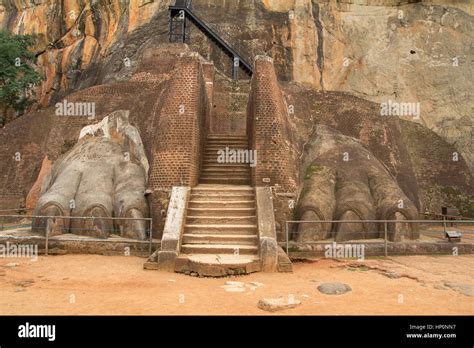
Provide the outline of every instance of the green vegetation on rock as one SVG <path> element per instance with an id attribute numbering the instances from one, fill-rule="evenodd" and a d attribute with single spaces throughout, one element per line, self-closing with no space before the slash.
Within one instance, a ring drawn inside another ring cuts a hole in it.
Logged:
<path id="1" fill-rule="evenodd" d="M 306 169 L 305 175 L 304 179 L 307 180 L 311 178 L 314 174 L 319 172 L 323 170 L 323 167 L 315 164 L 310 164 Z"/>
<path id="2" fill-rule="evenodd" d="M 8 111 L 11 109 L 15 110 L 18 114 L 22 114 L 27 107 L 33 102 L 32 92 L 32 88 L 39 83 L 42 79 L 39 73 L 35 70 L 34 65 L 35 55 L 27 49 L 35 44 L 35 37 L 30 35 L 14 35 L 9 32 L 0 30 L 0 109 L 2 113 L 0 115 L 0 127 L 6 123 Z"/>

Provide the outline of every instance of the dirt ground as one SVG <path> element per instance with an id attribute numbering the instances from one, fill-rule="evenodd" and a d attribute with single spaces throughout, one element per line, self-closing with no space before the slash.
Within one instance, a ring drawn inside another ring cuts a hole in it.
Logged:
<path id="1" fill-rule="evenodd" d="M 255 273 L 250 275 L 228 278 L 201 278 L 166 272 L 143 270 L 143 258 L 128 256 L 64 255 L 60 256 L 40 256 L 36 262 L 21 258 L 0 259 L 0 314 L 114 315 L 122 314 L 131 315 L 190 315 L 194 314 L 205 315 L 231 314 L 236 315 L 262 315 L 272 314 L 257 308 L 257 302 L 263 298 L 291 297 L 302 302 L 298 307 L 278 312 L 275 314 L 302 315 L 412 314 L 416 315 L 443 314 L 474 315 L 474 255 L 462 256 L 412 256 L 354 261 L 321 260 L 294 263 L 294 273 Z M 344 282 L 353 290 L 341 295 L 326 295 L 319 292 L 316 287 L 323 282 Z M 243 292 L 228 292 L 222 287 L 227 281 L 238 281 L 247 283 Z M 251 288 L 249 282 L 258 282 L 264 285 Z"/>

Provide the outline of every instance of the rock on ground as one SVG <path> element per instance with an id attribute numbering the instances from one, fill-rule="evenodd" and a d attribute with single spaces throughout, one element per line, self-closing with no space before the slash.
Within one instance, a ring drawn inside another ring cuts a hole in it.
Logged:
<path id="1" fill-rule="evenodd" d="M 343 294 L 352 290 L 350 286 L 346 284 L 342 283 L 324 283 L 320 285 L 319 285 L 317 289 L 322 293 L 330 295 L 336 295 Z"/>
<path id="2" fill-rule="evenodd" d="M 279 298 L 273 299 L 264 298 L 259 301 L 257 305 L 260 309 L 271 312 L 274 312 L 282 310 L 294 308 L 302 303 L 298 300 L 294 300 L 290 301 L 283 298 Z"/>

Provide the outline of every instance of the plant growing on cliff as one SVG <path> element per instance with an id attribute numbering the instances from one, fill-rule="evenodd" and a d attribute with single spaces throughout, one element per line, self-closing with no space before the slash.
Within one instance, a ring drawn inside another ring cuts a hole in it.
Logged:
<path id="1" fill-rule="evenodd" d="M 2 114 L 0 114 L 0 128 L 6 123 L 8 111 L 12 109 L 21 114 L 32 102 L 31 92 L 33 87 L 39 83 L 42 79 L 41 75 L 34 69 L 34 65 L 35 55 L 27 49 L 34 45 L 35 40 L 34 36 L 28 35 L 15 35 L 7 31 L 0 30 L 0 106 Z"/>

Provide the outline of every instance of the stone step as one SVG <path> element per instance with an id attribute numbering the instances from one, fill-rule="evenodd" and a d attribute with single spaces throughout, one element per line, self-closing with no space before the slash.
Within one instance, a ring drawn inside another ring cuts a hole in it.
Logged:
<path id="1" fill-rule="evenodd" d="M 217 194 L 222 195 L 226 195 L 255 194 L 254 188 L 250 186 L 246 185 L 239 185 L 213 184 L 200 184 L 192 189 L 191 194 L 198 194 L 205 195 L 209 194 L 213 195 Z"/>
<path id="2" fill-rule="evenodd" d="M 215 173 L 207 172 L 201 175 L 201 178 L 223 178 L 221 177 L 230 178 L 243 178 L 251 180 L 250 179 L 250 172 L 246 173 L 247 172 L 239 172 L 233 173 L 219 172 Z"/>
<path id="3" fill-rule="evenodd" d="M 250 173 L 248 172 L 237 172 L 233 173 L 219 172 L 216 173 L 212 172 L 206 172 L 201 175 L 202 178 L 211 178 L 218 177 L 235 178 L 239 179 L 241 178 L 250 179 Z"/>
<path id="4" fill-rule="evenodd" d="M 246 172 L 242 171 L 233 173 L 224 172 L 220 172 L 214 173 L 210 171 L 206 171 L 206 172 L 201 174 L 201 178 L 247 178 L 245 179 L 250 178 L 250 172 Z"/>
<path id="5" fill-rule="evenodd" d="M 205 234 L 184 234 L 183 237 L 182 244 L 210 244 L 233 245 L 235 244 L 240 245 L 257 245 L 258 241 L 258 237 L 255 235 L 241 235 L 237 234 L 227 235 Z"/>
<path id="6" fill-rule="evenodd" d="M 243 137 L 239 136 L 238 138 L 207 138 L 206 141 L 208 143 L 222 143 L 226 142 L 233 143 L 244 142 L 248 142 L 249 139 L 247 137 Z"/>
<path id="7" fill-rule="evenodd" d="M 255 195 L 252 193 L 244 194 L 246 193 L 236 194 L 224 192 L 225 193 L 219 193 L 215 192 L 217 193 L 209 193 L 205 194 L 197 193 L 191 193 L 190 198 L 191 201 L 212 201 L 222 199 L 228 201 L 254 200 Z"/>
<path id="8" fill-rule="evenodd" d="M 205 166 L 207 167 L 202 169 L 202 173 L 207 173 L 211 174 L 218 173 L 231 173 L 235 172 L 240 173 L 248 173 L 250 169 L 250 167 L 238 167 L 236 168 L 232 166 L 225 167 L 215 166 L 209 167 L 211 166 Z"/>
<path id="9" fill-rule="evenodd" d="M 224 175 L 233 174 L 241 174 L 246 175 L 250 173 L 250 169 L 251 167 L 247 164 L 243 166 L 236 166 L 230 165 L 226 166 L 222 165 L 220 167 L 218 163 L 212 165 L 208 164 L 203 165 L 201 172 L 202 172 L 202 175 L 209 174 L 219 174 Z"/>
<path id="10" fill-rule="evenodd" d="M 215 173 L 218 175 L 216 175 L 209 173 L 203 173 L 200 177 L 200 179 L 210 179 L 217 180 L 221 179 L 223 180 L 222 184 L 226 184 L 227 179 L 231 178 L 234 179 L 250 179 L 250 173 L 241 172 L 239 173 L 231 173 L 233 174 L 227 173 Z M 235 184 L 233 183 L 228 183 L 231 184 Z"/>
<path id="11" fill-rule="evenodd" d="M 205 208 L 188 208 L 187 211 L 188 215 L 193 216 L 210 216 L 208 215 L 217 216 L 248 216 L 255 215 L 255 208 L 211 208 L 213 209 Z"/>
<path id="12" fill-rule="evenodd" d="M 222 176 L 233 175 L 231 174 L 249 175 L 250 173 L 250 166 L 229 166 L 225 167 L 211 166 L 206 165 L 202 168 L 201 172 L 202 176 L 212 175 L 216 174 L 220 174 Z"/>
<path id="13" fill-rule="evenodd" d="M 248 149 L 248 143 L 245 143 L 241 142 L 243 143 L 235 143 L 229 144 L 225 143 L 207 144 L 205 148 L 205 150 L 218 150 L 222 149 L 225 150 L 227 146 L 230 149 Z"/>
<path id="14" fill-rule="evenodd" d="M 186 223 L 191 225 L 208 224 L 214 225 L 219 224 L 238 224 L 253 225 L 257 223 L 257 218 L 255 215 L 245 216 L 214 216 L 211 215 L 207 216 L 187 216 Z"/>
<path id="15" fill-rule="evenodd" d="M 181 249 L 182 254 L 232 254 L 236 256 L 241 255 L 256 255 L 258 252 L 258 248 L 257 246 L 237 244 L 230 245 L 222 244 L 182 244 Z"/>
<path id="16" fill-rule="evenodd" d="M 250 145 L 246 142 L 233 142 L 231 143 L 227 142 L 223 142 L 221 143 L 207 143 L 205 147 L 206 150 L 217 150 L 221 149 L 225 150 L 227 146 L 230 149 L 248 149 Z"/>
<path id="17" fill-rule="evenodd" d="M 227 143 L 232 144 L 248 144 L 248 140 L 247 138 L 244 138 L 240 139 L 208 139 L 206 140 L 206 144 L 223 144 Z"/>
<path id="18" fill-rule="evenodd" d="M 211 173 L 202 174 L 200 178 L 203 179 L 215 179 L 213 180 L 219 179 L 223 179 L 224 183 L 226 183 L 227 179 L 231 178 L 236 179 L 250 179 L 250 173 L 241 172 L 239 173 L 231 173 L 233 174 L 227 173 L 215 173 L 218 175 L 210 174 Z"/>
<path id="19" fill-rule="evenodd" d="M 218 169 L 222 169 L 216 172 L 221 174 L 221 176 L 227 176 L 231 171 L 235 170 L 236 174 L 249 175 L 251 166 L 250 168 L 247 164 L 246 166 L 220 166 L 222 168 L 216 168 Z M 201 176 L 208 176 L 205 174 L 215 173 L 212 168 L 217 166 L 219 165 L 215 164 L 211 166 L 205 165 L 202 167 L 202 171 L 204 171 Z"/>
<path id="20" fill-rule="evenodd" d="M 245 135 L 238 135 L 220 134 L 208 134 L 207 139 L 210 140 L 214 140 L 227 139 L 232 140 L 239 139 L 243 140 L 249 138 Z"/>
<path id="21" fill-rule="evenodd" d="M 244 190 L 248 191 L 255 192 L 253 187 L 249 185 L 235 186 L 236 185 L 215 184 L 200 184 L 193 188 L 193 190 L 208 191 L 217 191 L 221 192 L 222 191 L 236 193 L 233 191 L 240 191 Z"/>
<path id="22" fill-rule="evenodd" d="M 226 149 L 231 150 L 249 150 L 249 148 L 248 144 L 215 144 L 217 145 L 206 146 L 204 149 L 205 152 L 210 152 L 217 153 L 217 151 L 222 150 L 225 154 Z"/>
<path id="23" fill-rule="evenodd" d="M 245 167 L 250 167 L 251 162 L 250 161 L 251 159 L 255 160 L 254 159 L 249 157 L 248 159 L 244 157 L 231 159 L 230 157 L 227 159 L 223 158 L 219 158 L 219 155 L 204 155 L 203 160 L 203 165 L 213 165 L 222 164 L 235 165 Z"/>
<path id="24" fill-rule="evenodd" d="M 230 146 L 241 145 L 248 146 L 248 139 L 236 140 L 227 139 L 217 140 L 209 140 L 209 138 L 206 142 L 206 147 L 209 146 Z"/>
<path id="25" fill-rule="evenodd" d="M 230 167 L 240 167 L 244 168 L 246 167 L 250 167 L 250 164 L 248 163 L 221 163 L 217 162 L 217 156 L 214 158 L 204 158 L 203 161 L 203 166 L 211 166 Z"/>
<path id="26" fill-rule="evenodd" d="M 246 164 L 248 167 L 250 163 L 250 159 L 254 159 L 254 157 L 252 157 L 245 155 L 241 155 L 237 156 L 237 155 L 231 157 L 230 155 L 226 160 L 225 155 L 220 155 L 216 153 L 208 154 L 207 153 L 202 156 L 203 160 L 208 161 L 214 161 L 215 163 L 230 164 Z M 221 162 L 217 161 L 221 159 Z M 235 162 L 230 162 L 233 161 Z"/>
<path id="27" fill-rule="evenodd" d="M 218 156 L 216 155 L 211 155 L 207 156 L 207 155 L 203 157 L 203 165 L 210 165 L 231 166 L 250 167 L 250 163 L 240 163 L 238 162 L 234 163 L 222 162 L 218 162 Z"/>
<path id="28" fill-rule="evenodd" d="M 204 157 L 208 156 L 218 156 L 220 155 L 219 151 L 222 150 L 225 156 L 225 146 L 224 148 L 218 147 L 214 148 L 206 148 L 204 152 Z M 239 150 L 244 151 L 248 150 L 248 148 L 244 148 L 240 147 L 241 148 L 236 147 L 232 148 L 229 147 L 229 152 L 230 150 L 234 150 L 236 151 L 236 155 L 235 155 L 237 158 L 237 151 Z M 240 158 L 241 157 L 244 156 L 248 156 L 244 153 L 239 153 Z M 230 152 L 229 154 L 229 158 L 231 156 Z"/>
<path id="29" fill-rule="evenodd" d="M 235 234 L 256 235 L 257 233 L 257 224 L 241 225 L 219 224 L 186 224 L 184 230 L 186 234 L 207 234 L 220 235 L 218 234 L 227 235 Z"/>
<path id="30" fill-rule="evenodd" d="M 255 200 L 241 201 L 228 201 L 223 199 L 221 200 L 213 200 L 215 201 L 207 200 L 200 201 L 198 200 L 193 200 L 189 201 L 188 207 L 191 208 L 246 208 L 250 208 L 255 207 Z"/>
<path id="31" fill-rule="evenodd" d="M 215 154 L 204 154 L 202 158 L 203 158 L 203 161 L 211 163 L 222 164 L 247 164 L 248 166 L 248 163 L 241 163 L 235 162 L 237 163 L 222 162 L 218 162 L 219 156 L 216 152 Z M 224 159 L 225 161 L 225 158 Z"/>
<path id="32" fill-rule="evenodd" d="M 243 173 L 246 173 L 246 171 L 250 171 L 252 167 L 251 168 L 249 164 L 229 165 L 231 164 L 210 163 L 204 163 L 201 170 L 203 171 L 206 170 L 206 172 L 212 172 L 213 169 L 220 169 L 220 170 L 224 175 L 228 172 L 233 170 L 237 170 Z"/>
<path id="33" fill-rule="evenodd" d="M 193 272 L 197 273 L 201 276 L 219 277 L 233 275 L 247 274 L 259 271 L 261 270 L 261 264 L 257 255 L 244 255 L 222 254 L 181 254 L 176 258 L 175 271 L 181 273 L 188 273 Z"/>
<path id="34" fill-rule="evenodd" d="M 217 159 L 217 155 L 216 158 L 204 158 L 202 169 L 208 169 L 211 167 L 218 166 L 224 168 L 226 167 L 231 168 L 243 169 L 247 168 L 251 168 L 251 163 L 236 163 L 218 162 Z"/>
<path id="35" fill-rule="evenodd" d="M 225 156 L 226 152 L 226 151 L 225 147 L 217 147 L 215 148 L 208 148 L 204 149 L 204 153 L 203 156 L 221 156 L 221 155 Z M 237 155 L 241 157 L 246 157 L 252 155 L 253 157 L 253 154 L 248 154 L 246 153 L 248 149 L 247 147 L 229 147 L 228 153 L 229 157 L 232 156 L 231 150 L 234 150 L 235 154 L 235 158 Z"/>
<path id="36" fill-rule="evenodd" d="M 225 150 L 223 154 L 218 153 L 218 150 L 213 150 L 211 151 L 204 151 L 206 152 L 202 154 L 202 158 L 205 159 L 216 159 L 219 157 L 223 157 L 225 160 Z M 228 157 L 230 160 L 231 156 L 236 158 L 243 158 L 250 157 L 250 153 L 247 157 L 247 154 L 243 153 L 244 154 L 241 153 L 237 155 L 237 151 L 234 157 L 230 154 L 229 153 Z"/>
<path id="37" fill-rule="evenodd" d="M 230 169 L 234 169 L 238 170 L 239 169 L 241 173 L 246 173 L 245 169 L 248 171 L 251 167 L 249 163 L 220 163 L 216 161 L 212 162 L 209 162 L 203 163 L 202 170 L 205 170 L 205 173 L 211 173 L 214 166 L 217 169 L 222 169 L 219 171 L 225 174 L 226 174 L 232 170 Z M 224 169 L 228 169 L 227 171 Z"/>
<path id="38" fill-rule="evenodd" d="M 215 183 L 228 184 L 232 184 L 236 185 L 243 184 L 250 184 L 250 178 L 242 177 L 243 178 L 238 178 L 218 177 L 201 177 L 199 181 L 201 183 L 206 183 L 211 184 Z"/>

